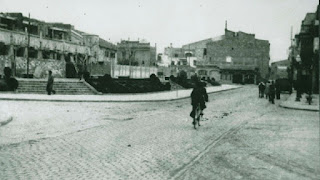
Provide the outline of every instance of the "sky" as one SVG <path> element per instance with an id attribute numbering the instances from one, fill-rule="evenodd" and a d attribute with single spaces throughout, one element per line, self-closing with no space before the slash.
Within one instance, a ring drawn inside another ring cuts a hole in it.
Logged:
<path id="1" fill-rule="evenodd" d="M 157 44 L 157 52 L 160 53 L 172 43 L 174 47 L 180 47 L 185 44 L 217 36 L 224 35 L 225 20 L 230 31 L 240 31 L 255 34 L 257 39 L 267 40 L 271 43 L 270 52 L 271 61 L 277 61 L 287 59 L 290 44 L 291 26 L 293 30 L 293 35 L 299 33 L 302 19 L 303 20 L 307 12 L 315 12 L 320 0 L 72 0 L 0 0 L 0 12 L 21 12 L 25 17 L 30 13 L 30 17 L 48 22 L 60 22 L 74 25 L 76 29 L 92 34 L 98 35 L 102 38 L 116 44 L 122 40 L 140 40 L 144 39 L 153 45 Z"/>

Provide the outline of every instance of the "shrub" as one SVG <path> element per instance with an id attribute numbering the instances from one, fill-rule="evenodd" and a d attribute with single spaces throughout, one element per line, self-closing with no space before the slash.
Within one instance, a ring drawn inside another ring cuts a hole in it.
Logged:
<path id="1" fill-rule="evenodd" d="M 1 83 L 1 91 L 15 91 L 18 87 L 19 83 L 18 82 L 15 78 L 11 77 L 11 75 L 12 71 L 10 67 L 5 67 L 4 70 L 4 79 Z"/>
<path id="2" fill-rule="evenodd" d="M 83 76 L 84 80 L 88 82 L 90 79 L 90 72 L 86 71 L 84 73 L 83 71 Z"/>
<path id="3" fill-rule="evenodd" d="M 220 86 L 221 84 L 215 81 L 211 81 L 210 84 L 214 86 Z"/>

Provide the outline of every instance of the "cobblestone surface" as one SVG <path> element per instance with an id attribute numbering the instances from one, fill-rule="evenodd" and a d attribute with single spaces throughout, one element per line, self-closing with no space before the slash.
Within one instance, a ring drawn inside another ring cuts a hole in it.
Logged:
<path id="1" fill-rule="evenodd" d="M 257 99 L 256 87 L 250 86 L 235 90 L 210 95 L 210 100 L 205 111 L 206 121 L 201 121 L 202 125 L 198 130 L 194 130 L 189 115 L 191 108 L 189 99 L 167 102 L 133 103 L 75 103 L 41 102 L 22 102 L 2 101 L 0 106 L 15 115 L 12 122 L 0 128 L 0 179 L 221 179 L 225 178 L 230 179 L 263 179 L 268 176 L 277 179 L 295 177 L 315 178 L 319 173 L 314 166 L 318 161 L 312 159 L 312 155 L 316 155 L 319 146 L 313 142 L 319 140 L 314 134 L 317 127 L 314 120 L 308 125 L 315 128 L 306 127 L 305 132 L 301 133 L 298 125 L 293 133 L 308 139 L 305 143 L 294 145 L 290 148 L 283 148 L 282 144 L 290 141 L 282 142 L 276 138 L 280 135 L 287 136 L 284 125 L 288 119 L 296 117 L 295 121 L 299 121 L 296 113 L 288 116 L 289 112 L 269 103 L 264 99 Z M 296 152 L 291 152 L 292 158 L 282 150 L 291 150 L 298 145 L 304 145 Z M 317 115 L 310 113 L 300 115 L 310 119 L 314 119 Z M 269 115 L 272 116 L 273 127 L 267 123 Z M 287 158 L 294 160 L 289 166 L 285 164 Z M 279 116 L 282 117 L 280 122 L 281 126 L 277 125 Z M 267 165 L 275 167 L 264 170 Z M 258 128 L 265 129 L 260 132 Z"/>

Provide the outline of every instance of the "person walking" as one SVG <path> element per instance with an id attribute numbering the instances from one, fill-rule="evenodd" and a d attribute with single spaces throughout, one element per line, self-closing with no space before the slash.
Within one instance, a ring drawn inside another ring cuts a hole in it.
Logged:
<path id="1" fill-rule="evenodd" d="M 47 83 L 46 90 L 49 96 L 50 94 L 51 96 L 51 93 L 55 94 L 55 90 L 53 90 L 54 77 L 52 76 L 52 72 L 50 69 L 48 72 L 48 79 Z"/>
<path id="2" fill-rule="evenodd" d="M 264 97 L 265 85 L 263 82 L 261 82 L 258 84 L 259 92 L 259 98 L 263 98 Z"/>
<path id="3" fill-rule="evenodd" d="M 272 81 L 270 86 L 268 87 L 270 88 L 269 91 L 269 101 L 273 104 L 274 104 L 275 94 L 275 86 L 274 81 Z"/>
<path id="4" fill-rule="evenodd" d="M 265 92 L 266 98 L 267 99 L 269 99 L 269 95 L 270 83 L 268 80 L 266 83 L 264 94 Z"/>

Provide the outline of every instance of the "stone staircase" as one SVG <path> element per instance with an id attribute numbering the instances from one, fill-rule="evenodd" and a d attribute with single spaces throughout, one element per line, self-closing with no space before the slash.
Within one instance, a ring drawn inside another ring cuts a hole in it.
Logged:
<path id="1" fill-rule="evenodd" d="M 53 88 L 56 92 L 56 94 L 61 95 L 88 95 L 97 94 L 97 91 L 92 87 L 90 85 L 83 81 L 79 81 L 79 79 L 55 79 L 54 82 Z M 47 94 L 46 89 L 47 79 L 17 79 L 19 83 L 18 89 L 15 91 L 18 93 L 43 94 Z"/>

